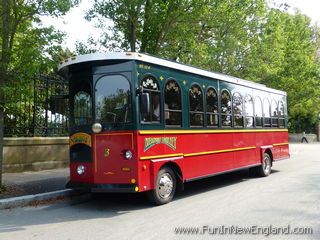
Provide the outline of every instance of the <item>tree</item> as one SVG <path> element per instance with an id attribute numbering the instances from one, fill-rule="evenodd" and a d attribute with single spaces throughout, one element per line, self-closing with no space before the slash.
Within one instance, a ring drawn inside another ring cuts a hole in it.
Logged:
<path id="1" fill-rule="evenodd" d="M 97 0 L 94 4 L 93 8 L 88 11 L 86 19 L 90 20 L 97 18 L 100 23 L 99 28 L 106 28 L 105 36 L 101 43 L 107 44 L 107 48 L 113 50 L 138 51 L 157 55 L 161 55 L 161 50 L 167 43 L 168 39 L 172 38 L 173 32 L 178 33 L 175 28 L 179 25 L 184 26 L 189 24 L 190 29 L 195 28 L 193 32 L 197 31 L 199 22 L 204 19 L 198 19 L 201 10 L 205 10 L 206 3 L 210 1 L 208 0 L 145 0 L 117 0 L 101 1 Z M 110 25 L 108 28 L 106 24 Z"/>
<path id="2" fill-rule="evenodd" d="M 245 68 L 242 74 L 250 79 L 287 92 L 288 98 L 289 128 L 291 132 L 300 132 L 304 131 L 313 132 L 312 128 L 318 120 L 318 115 L 320 111 L 320 77 L 319 73 L 320 67 L 317 55 L 319 47 L 316 40 L 319 39 L 319 30 L 315 27 L 310 25 L 311 20 L 306 16 L 298 12 L 294 14 L 290 14 L 286 11 L 278 9 L 269 9 L 265 22 L 260 25 L 258 41 L 252 46 L 246 59 Z"/>
<path id="3" fill-rule="evenodd" d="M 59 16 L 65 14 L 72 7 L 78 4 L 78 0 L 1 0 L 1 4 L 0 8 L 1 14 L 1 24 L 0 28 L 1 38 L 0 67 L 0 186 L 2 182 L 1 172 L 2 174 L 3 146 L 4 112 L 5 106 L 5 93 L 8 89 L 10 84 L 9 72 L 17 68 L 20 70 L 25 66 L 31 67 L 30 63 L 38 63 L 42 61 L 46 61 L 44 57 L 44 48 L 49 45 L 52 41 L 61 39 L 61 34 L 54 32 L 53 28 L 42 28 L 42 29 L 33 27 L 33 23 L 40 23 L 39 16 L 42 15 L 48 15 Z M 35 59 L 30 59 L 30 56 L 35 57 L 39 57 Z M 47 53 L 54 49 L 46 49 Z M 38 66 L 34 66 L 36 69 L 40 64 Z"/>
<path id="4" fill-rule="evenodd" d="M 253 37 L 260 21 L 266 10 L 266 5 L 264 0 L 246 0 L 242 1 L 226 0 L 175 0 L 171 1 L 155 0 L 136 0 L 132 1 L 124 0 L 116 0 L 102 1 L 96 0 L 93 8 L 88 11 L 87 18 L 89 20 L 96 18 L 100 23 L 99 28 L 106 28 L 105 38 L 101 41 L 111 50 L 138 51 L 156 55 L 190 64 L 193 64 L 222 72 L 231 73 L 235 71 L 238 66 L 237 59 L 242 59 L 241 53 L 249 47 L 249 43 L 248 38 Z M 234 71 L 225 70 L 233 64 Z"/>
<path id="5" fill-rule="evenodd" d="M 216 1 L 212 0 L 205 4 L 205 9 L 199 9 L 197 19 L 204 19 L 198 24 L 200 26 L 195 33 L 190 32 L 188 25 L 177 27 L 177 31 L 184 33 L 179 36 L 177 33 L 176 43 L 171 46 L 180 45 L 177 58 L 186 63 L 199 66 L 211 70 L 240 77 L 241 72 L 243 69 L 243 62 L 246 57 L 248 51 L 257 37 L 256 34 L 265 15 L 267 7 L 264 0 L 248 0 L 242 1 L 224 0 Z M 188 29 L 188 33 L 180 29 Z M 184 37 L 187 35 L 192 35 L 189 37 Z"/>
<path id="6" fill-rule="evenodd" d="M 319 119 L 320 106 L 319 85 L 320 79 L 319 50 L 320 46 L 319 29 L 311 25 L 309 18 L 298 12 L 292 14 L 288 13 L 289 6 L 285 4 L 269 8 L 265 0 L 171 0 L 110 0 L 106 1 L 96 0 L 93 7 L 87 14 L 87 19 L 98 19 L 101 24 L 100 27 L 106 29 L 105 36 L 101 42 L 109 50 L 138 51 L 152 54 L 215 71 L 258 82 L 287 92 L 288 96 L 289 128 L 291 132 L 310 131 L 312 127 Z"/>

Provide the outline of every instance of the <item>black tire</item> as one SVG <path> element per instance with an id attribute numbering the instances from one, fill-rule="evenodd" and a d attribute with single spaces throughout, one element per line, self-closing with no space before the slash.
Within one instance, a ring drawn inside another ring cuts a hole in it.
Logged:
<path id="1" fill-rule="evenodd" d="M 271 174 L 272 160 L 271 156 L 267 153 L 264 153 L 264 158 L 261 165 L 255 168 L 256 175 L 260 177 L 266 177 L 270 175 Z"/>
<path id="2" fill-rule="evenodd" d="M 147 192 L 148 199 L 153 203 L 157 205 L 162 205 L 168 203 L 173 199 L 176 189 L 176 177 L 172 169 L 167 167 L 162 167 L 159 171 L 157 175 L 156 182 L 156 188 L 152 190 Z"/>

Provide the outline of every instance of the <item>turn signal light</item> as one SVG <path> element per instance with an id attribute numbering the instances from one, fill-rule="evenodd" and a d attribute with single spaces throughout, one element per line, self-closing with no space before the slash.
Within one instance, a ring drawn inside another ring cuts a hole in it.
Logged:
<path id="1" fill-rule="evenodd" d="M 131 171 L 131 168 L 127 167 L 123 167 L 122 170 L 123 171 L 127 172 Z"/>

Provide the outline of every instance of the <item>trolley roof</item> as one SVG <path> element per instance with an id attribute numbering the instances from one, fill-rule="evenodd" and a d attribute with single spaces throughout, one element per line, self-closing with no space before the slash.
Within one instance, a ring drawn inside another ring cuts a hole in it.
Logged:
<path id="1" fill-rule="evenodd" d="M 266 87 L 265 85 L 242 79 L 231 76 L 224 74 L 206 70 L 188 65 L 145 54 L 138 53 L 132 52 L 115 52 L 111 53 L 98 53 L 82 55 L 70 58 L 63 61 L 59 64 L 58 69 L 60 71 L 71 65 L 80 63 L 100 61 L 113 60 L 135 60 L 153 64 L 170 68 L 203 76 L 217 79 L 236 84 L 270 92 L 283 95 L 286 95 L 286 92 Z"/>

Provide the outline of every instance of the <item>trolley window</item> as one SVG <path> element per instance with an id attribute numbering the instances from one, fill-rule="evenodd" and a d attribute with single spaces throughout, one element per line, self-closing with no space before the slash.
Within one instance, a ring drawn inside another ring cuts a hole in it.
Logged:
<path id="1" fill-rule="evenodd" d="M 149 97 L 149 101 L 151 105 L 151 111 L 147 114 L 141 112 L 141 122 L 144 123 L 150 123 L 154 122 L 156 123 L 160 123 L 161 119 L 161 115 L 160 102 L 161 102 L 160 95 L 160 87 L 158 82 L 156 78 L 150 75 L 145 75 L 147 76 L 144 76 L 141 82 L 141 86 L 142 92 L 147 93 Z"/>
<path id="2" fill-rule="evenodd" d="M 207 89 L 206 95 L 207 113 L 206 111 L 207 119 L 207 125 L 211 127 L 212 126 L 216 126 L 216 128 L 219 124 L 219 120 L 218 122 L 219 117 L 218 112 L 218 96 L 216 90 L 213 88 L 211 87 Z"/>
<path id="3" fill-rule="evenodd" d="M 221 116 L 222 126 L 225 127 L 231 127 L 231 97 L 228 91 L 227 90 L 223 90 L 221 94 Z"/>
<path id="4" fill-rule="evenodd" d="M 128 80 L 124 76 L 120 75 L 108 75 L 110 76 L 105 76 L 99 79 L 95 87 L 96 120 L 103 123 L 123 123 L 130 122 L 131 118 L 129 109 L 130 103 L 130 85 Z"/>
<path id="5" fill-rule="evenodd" d="M 178 84 L 175 80 L 172 79 L 167 82 L 165 86 L 165 108 L 164 106 L 165 114 L 165 121 L 166 125 L 175 126 L 181 127 L 182 123 L 182 113 L 181 94 L 181 90 Z"/>
<path id="6" fill-rule="evenodd" d="M 190 118 L 190 126 L 203 126 L 203 118 L 204 120 L 203 114 L 204 116 L 203 107 L 203 94 L 201 88 L 196 84 L 195 84 L 191 86 L 189 90 L 189 106 L 190 110 L 189 114 Z"/>

